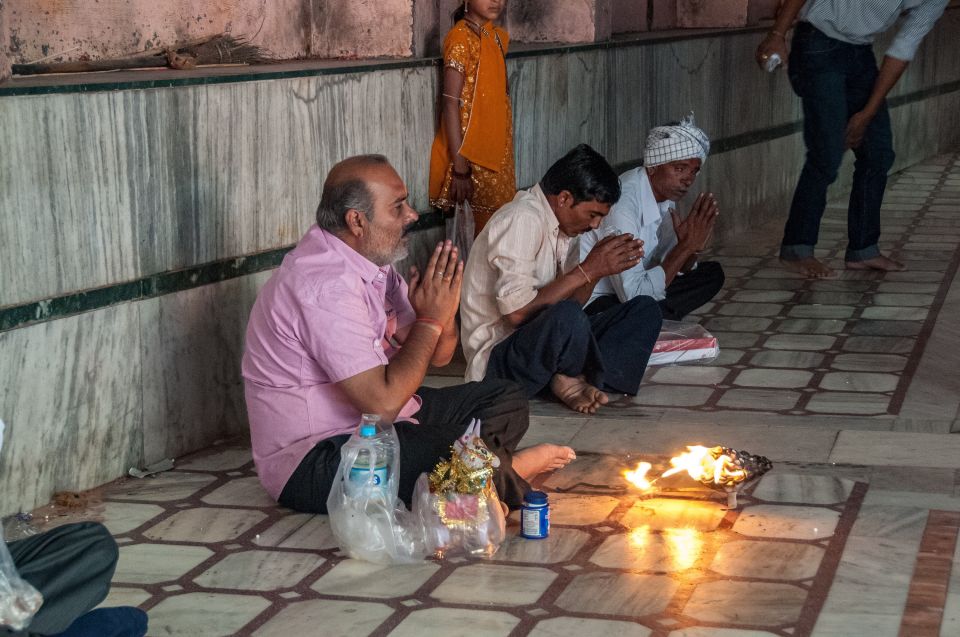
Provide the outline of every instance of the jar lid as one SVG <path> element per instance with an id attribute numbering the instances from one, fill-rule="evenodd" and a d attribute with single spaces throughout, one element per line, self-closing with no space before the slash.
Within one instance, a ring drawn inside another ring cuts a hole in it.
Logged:
<path id="1" fill-rule="evenodd" d="M 547 494 L 541 491 L 531 491 L 526 494 L 524 499 L 526 503 L 533 505 L 543 505 L 547 504 Z"/>

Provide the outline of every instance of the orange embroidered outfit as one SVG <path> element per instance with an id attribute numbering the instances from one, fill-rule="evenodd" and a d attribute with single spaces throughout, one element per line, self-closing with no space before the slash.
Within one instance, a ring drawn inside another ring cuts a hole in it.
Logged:
<path id="1" fill-rule="evenodd" d="M 459 20 L 444 39 L 443 68 L 451 67 L 464 74 L 464 82 L 460 97 L 460 123 L 463 140 L 459 153 L 471 163 L 471 179 L 474 189 L 472 197 L 468 200 L 474 213 L 476 233 L 479 233 L 486 221 L 503 205 L 511 201 L 516 193 L 516 184 L 513 149 L 512 110 L 507 88 L 505 57 L 509 37 L 506 31 L 488 22 L 481 27 L 479 36 L 464 20 Z M 447 211 L 456 205 L 449 197 L 453 165 L 442 120 L 432 145 L 429 194 L 431 205 Z"/>

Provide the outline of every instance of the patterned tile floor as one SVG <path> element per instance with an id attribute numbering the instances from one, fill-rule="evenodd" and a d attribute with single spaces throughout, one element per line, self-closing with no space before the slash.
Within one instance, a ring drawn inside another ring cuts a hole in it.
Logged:
<path id="1" fill-rule="evenodd" d="M 273 505 L 259 487 L 246 443 L 232 440 L 178 461 L 176 470 L 146 480 L 124 479 L 92 492 L 87 509 L 66 511 L 52 506 L 35 512 L 42 527 L 83 519 L 102 519 L 120 543 L 120 560 L 108 604 L 137 604 L 150 614 L 150 635 L 497 635 L 546 637 L 572 635 L 682 637 L 960 635 L 960 436 L 956 436 L 960 382 L 955 347 L 960 331 L 951 315 L 960 310 L 960 285 L 953 285 L 960 255 L 960 156 L 951 154 L 912 168 L 893 179 L 885 206 L 884 248 L 908 262 L 908 272 L 886 275 L 844 272 L 838 280 L 809 282 L 780 270 L 773 249 L 779 227 L 716 250 L 729 276 L 722 295 L 697 317 L 719 336 L 723 353 L 715 364 L 652 369 L 637 399 L 621 399 L 592 418 L 575 416 L 552 403 L 536 401 L 526 442 L 572 443 L 580 458 L 541 484 L 551 494 L 552 532 L 544 542 L 519 539 L 515 520 L 508 526 L 509 539 L 492 560 L 460 559 L 389 568 L 354 561 L 340 554 L 325 517 L 297 514 Z M 725 498 L 677 479 L 651 495 L 628 490 L 620 473 L 642 458 L 664 467 L 666 458 L 692 443 L 723 444 L 774 458 L 775 469 L 744 492 L 739 509 L 725 510 Z M 835 265 L 842 265 L 843 210 L 831 207 L 819 251 Z"/>

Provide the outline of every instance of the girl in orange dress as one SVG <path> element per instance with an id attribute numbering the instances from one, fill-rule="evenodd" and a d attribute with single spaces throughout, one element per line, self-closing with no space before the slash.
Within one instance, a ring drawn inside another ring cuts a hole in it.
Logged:
<path id="1" fill-rule="evenodd" d="M 455 15 L 456 23 L 446 36 L 443 47 L 443 76 L 439 127 L 432 146 L 429 195 L 431 205 L 446 211 L 467 200 L 474 214 L 476 234 L 498 208 L 513 199 L 516 193 L 511 106 L 508 90 L 505 60 L 509 38 L 506 31 L 492 24 L 504 10 L 505 0 L 467 0 Z"/>

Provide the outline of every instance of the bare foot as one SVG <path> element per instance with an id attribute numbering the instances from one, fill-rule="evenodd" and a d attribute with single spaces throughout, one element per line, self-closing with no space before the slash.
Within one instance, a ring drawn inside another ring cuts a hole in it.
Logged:
<path id="1" fill-rule="evenodd" d="M 788 269 L 799 273 L 804 277 L 816 279 L 830 279 L 838 277 L 836 272 L 814 257 L 808 257 L 794 260 L 780 259 L 780 263 Z"/>
<path id="2" fill-rule="evenodd" d="M 847 269 L 856 270 L 902 271 L 907 267 L 902 263 L 889 258 L 883 255 L 880 255 L 875 257 L 861 261 L 846 261 L 845 265 Z"/>
<path id="3" fill-rule="evenodd" d="M 572 377 L 557 373 L 552 377 L 550 384 L 550 388 L 554 395 L 572 410 L 582 413 L 595 413 L 599 407 L 609 402 L 609 397 L 602 391 L 586 382 L 582 376 Z"/>
<path id="4" fill-rule="evenodd" d="M 516 451 L 512 459 L 512 466 L 516 473 L 526 481 L 544 472 L 560 469 L 576 458 L 576 454 L 572 448 L 565 446 L 544 443 Z"/>

